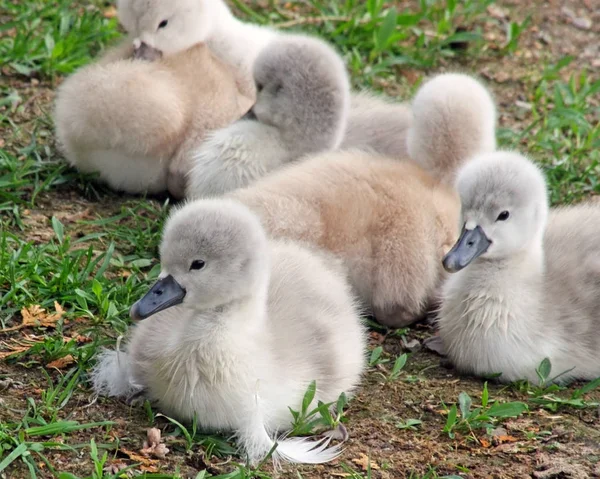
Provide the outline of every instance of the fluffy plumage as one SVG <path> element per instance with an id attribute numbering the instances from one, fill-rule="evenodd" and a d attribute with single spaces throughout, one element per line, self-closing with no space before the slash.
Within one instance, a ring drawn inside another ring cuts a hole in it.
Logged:
<path id="1" fill-rule="evenodd" d="M 131 193 L 157 193 L 167 190 L 178 199 L 184 195 L 185 177 L 189 170 L 189 153 L 201 143 L 207 131 L 223 127 L 242 116 L 251 107 L 255 97 L 254 85 L 248 84 L 246 76 L 213 54 L 203 42 L 202 28 L 195 28 L 214 13 L 213 3 L 194 2 L 184 5 L 177 2 L 143 2 L 124 0 L 119 2 L 119 17 L 131 36 L 104 55 L 94 64 L 83 68 L 67 79 L 59 89 L 55 113 L 56 131 L 60 146 L 69 162 L 83 172 L 96 172 L 111 188 Z M 168 21 L 164 28 L 157 28 L 165 15 Z"/>
<path id="2" fill-rule="evenodd" d="M 220 195 L 237 188 L 245 186 L 274 170 L 305 155 L 337 148 L 345 131 L 350 92 L 349 82 L 343 61 L 328 44 L 315 38 L 297 35 L 287 35 L 280 37 L 263 50 L 254 64 L 254 79 L 258 90 L 256 102 L 251 111 L 252 119 L 242 119 L 221 130 L 212 133 L 193 156 L 186 196 L 195 198 Z"/>
<path id="3" fill-rule="evenodd" d="M 549 212 L 545 179 L 541 171 L 527 158 L 513 152 L 499 152 L 477 157 L 464 166 L 458 175 L 457 187 L 461 197 L 463 233 L 456 246 L 443 261 L 453 273 L 444 286 L 442 307 L 439 316 L 440 334 L 445 351 L 459 371 L 477 375 L 501 374 L 500 381 L 524 379 L 537 383 L 536 369 L 545 357 L 551 358 L 552 374 L 560 383 L 574 378 L 591 379 L 600 376 L 600 342 L 597 332 L 600 326 L 600 248 L 597 240 L 600 234 L 600 208 L 589 204 L 555 209 Z"/>
<path id="4" fill-rule="evenodd" d="M 482 83 L 469 75 L 458 73 L 447 73 L 434 77 L 423 84 L 417 92 L 412 102 L 413 124 L 408 133 L 407 143 L 409 156 L 437 177 L 449 184 L 453 184 L 456 171 L 468 157 L 476 153 L 489 152 L 496 150 L 496 108 L 492 96 Z M 427 131 L 428 135 L 422 135 L 422 131 Z"/>
<path id="5" fill-rule="evenodd" d="M 161 283 L 175 284 L 185 295 L 180 303 L 156 313 L 135 326 L 125 352 L 104 352 L 94 371 L 94 387 L 99 393 L 125 397 L 144 388 L 149 398 L 157 401 L 162 412 L 189 422 L 196 413 L 201 428 L 212 430 L 233 430 L 251 463 L 262 459 L 272 447 L 275 436 L 290 427 L 292 417 L 287 406 L 298 409 L 309 382 L 316 380 L 317 390 L 315 401 L 333 402 L 342 392 L 351 393 L 359 382 L 365 361 L 365 331 L 343 269 L 337 260 L 290 242 L 268 240 L 257 218 L 244 206 L 230 200 L 204 200 L 190 203 L 175 211 L 167 222 L 161 245 L 161 281 L 132 308 L 132 317 L 143 316 L 141 311 L 154 301 L 151 292 L 163 287 L 156 298 L 165 298 L 168 293 Z M 325 462 L 339 454 L 339 447 L 328 447 L 328 442 L 290 438 L 280 440 L 274 458 L 300 462 Z"/>
<path id="6" fill-rule="evenodd" d="M 441 148 L 435 165 L 425 162 L 432 169 L 432 174 L 410 161 L 399 161 L 360 151 L 325 153 L 286 168 L 267 177 L 248 188 L 234 192 L 231 196 L 240 200 L 259 214 L 266 228 L 273 236 L 302 240 L 328 250 L 344 260 L 351 274 L 351 282 L 365 305 L 370 308 L 379 322 L 392 327 L 402 327 L 422 317 L 436 297 L 443 274 L 441 260 L 456 238 L 460 203 L 454 188 L 434 176 L 440 171 L 444 180 L 457 160 L 446 155 Z M 471 115 L 481 116 L 481 109 L 494 119 L 494 110 L 487 107 L 494 102 L 486 96 L 484 102 L 470 102 L 471 109 L 465 112 L 460 99 L 446 99 L 457 92 L 445 89 L 445 75 L 441 75 L 429 82 L 427 87 L 441 85 L 429 100 L 434 107 L 425 102 L 419 106 L 429 112 L 431 122 L 416 122 L 413 133 L 418 138 L 431 138 L 432 133 L 452 130 L 446 123 L 471 125 Z M 464 149 L 465 155 L 478 153 L 479 145 L 493 144 L 491 139 L 473 142 L 472 134 L 493 135 L 493 131 L 471 131 L 458 129 L 457 136 L 442 138 L 450 150 L 463 142 L 473 146 L 473 150 Z M 470 91 L 465 90 L 461 97 L 468 101 L 479 98 Z M 466 84 L 471 87 L 471 79 L 466 76 Z M 456 107 L 456 115 L 447 109 Z M 433 132 L 428 127 L 435 124 Z"/>
<path id="7" fill-rule="evenodd" d="M 224 61 L 242 71 L 250 83 L 251 81 L 253 64 L 263 48 L 280 34 L 269 27 L 248 24 L 235 18 L 223 0 L 172 0 L 168 2 L 161 0 L 118 0 L 119 17 L 121 22 L 132 35 L 134 41 L 138 44 L 144 43 L 167 54 L 182 51 L 199 42 L 206 42 L 214 53 Z"/>
<path id="8" fill-rule="evenodd" d="M 391 158 L 406 159 L 408 154 L 407 138 L 409 129 L 413 121 L 413 116 L 410 104 L 393 102 L 381 96 L 366 91 L 352 94 L 346 131 L 339 149 L 359 149 L 379 154 Z"/>

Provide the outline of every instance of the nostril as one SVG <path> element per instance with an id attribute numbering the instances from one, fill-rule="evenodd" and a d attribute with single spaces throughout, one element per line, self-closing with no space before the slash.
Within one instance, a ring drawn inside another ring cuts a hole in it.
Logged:
<path id="1" fill-rule="evenodd" d="M 155 295 L 159 296 L 163 294 L 163 291 L 161 290 L 157 290 L 156 292 L 155 290 Z"/>
<path id="2" fill-rule="evenodd" d="M 469 245 L 467 246 L 473 246 L 474 244 L 474 242 L 473 241 L 469 241 L 467 244 Z"/>

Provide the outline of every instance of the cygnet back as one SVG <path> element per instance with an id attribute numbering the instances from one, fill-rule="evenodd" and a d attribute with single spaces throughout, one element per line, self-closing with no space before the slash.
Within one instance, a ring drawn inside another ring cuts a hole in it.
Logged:
<path id="1" fill-rule="evenodd" d="M 360 149 L 373 152 L 391 158 L 403 160 L 408 156 L 407 135 L 412 122 L 412 113 L 410 105 L 403 103 L 395 103 L 369 92 L 359 92 L 352 95 L 346 131 L 340 149 Z"/>

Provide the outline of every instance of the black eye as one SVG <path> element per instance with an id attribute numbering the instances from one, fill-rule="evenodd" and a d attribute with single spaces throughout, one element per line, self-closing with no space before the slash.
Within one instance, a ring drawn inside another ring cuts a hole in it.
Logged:
<path id="1" fill-rule="evenodd" d="M 205 265 L 205 261 L 201 260 L 194 260 L 191 264 L 189 269 L 192 270 L 201 270 Z"/>
<path id="2" fill-rule="evenodd" d="M 158 29 L 165 28 L 168 24 L 168 20 L 164 20 L 160 22 L 158 26 Z"/>
<path id="3" fill-rule="evenodd" d="M 496 221 L 506 221 L 509 217 L 510 216 L 508 211 L 502 211 L 498 216 Z"/>
<path id="4" fill-rule="evenodd" d="M 261 83 L 256 83 L 256 87 L 257 93 L 260 93 L 263 89 L 263 84 Z"/>

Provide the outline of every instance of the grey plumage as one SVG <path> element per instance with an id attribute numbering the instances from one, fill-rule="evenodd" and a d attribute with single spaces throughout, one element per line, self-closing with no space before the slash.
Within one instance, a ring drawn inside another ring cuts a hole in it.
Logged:
<path id="1" fill-rule="evenodd" d="M 193 166 L 189 176 L 188 197 L 202 197 L 222 194 L 239 187 L 245 186 L 274 170 L 305 155 L 336 148 L 340 144 L 346 125 L 350 91 L 349 83 L 343 62 L 336 52 L 326 43 L 315 38 L 297 35 L 279 36 L 261 52 L 254 65 L 254 78 L 257 88 L 257 100 L 251 111 L 253 118 L 240 120 L 221 130 L 212 133 L 192 157 Z"/>
<path id="2" fill-rule="evenodd" d="M 413 116 L 410 104 L 401 102 L 395 103 L 386 98 L 367 91 L 352 94 L 346 131 L 339 149 L 358 149 L 379 154 L 387 157 L 404 160 L 408 155 L 407 138 L 408 132 L 413 120 Z"/>
<path id="3" fill-rule="evenodd" d="M 289 242 L 268 240 L 256 216 L 243 206 L 230 200 L 201 200 L 186 205 L 172 214 L 166 225 L 161 246 L 161 282 L 169 281 L 185 291 L 182 303 L 163 310 L 140 322 L 133 330 L 125 353 L 105 352 L 94 370 L 94 387 L 100 393 L 125 397 L 144 388 L 149 398 L 157 401 L 162 412 L 188 422 L 196 414 L 201 428 L 212 430 L 233 430 L 251 463 L 262 459 L 273 447 L 273 436 L 288 429 L 292 418 L 287 406 L 298 409 L 309 382 L 316 380 L 317 390 L 315 401 L 333 402 L 342 392 L 351 393 L 359 382 L 365 359 L 365 331 L 342 266 L 334 259 Z M 281 440 L 274 457 L 299 462 L 325 462 L 340 453 L 337 447 L 327 448 L 328 443 L 292 438 Z M 142 317 L 146 297 L 132 307 L 132 315 Z M 201 269 L 193 265 L 195 260 L 205 262 Z"/>
<path id="4" fill-rule="evenodd" d="M 449 276 L 445 286 L 439 321 L 441 338 L 448 357 L 460 371 L 480 375 L 502 373 L 501 381 L 524 379 L 537 382 L 536 368 L 546 356 L 552 362 L 552 377 L 561 374 L 559 382 L 575 378 L 590 379 L 600 376 L 600 341 L 597 332 L 600 326 L 600 249 L 597 240 L 600 234 L 600 208 L 589 204 L 554 209 L 549 213 L 546 185 L 542 172 L 527 158 L 512 152 L 498 152 L 474 158 L 460 172 L 456 183 L 462 202 L 463 237 L 470 235 L 469 242 L 460 241 L 444 261 L 448 268 L 459 271 Z"/>
<path id="5" fill-rule="evenodd" d="M 358 150 L 322 153 L 274 173 L 251 186 L 232 192 L 231 196 L 238 199 L 258 213 L 270 234 L 279 237 L 303 240 L 329 251 L 343 259 L 350 272 L 351 283 L 365 306 L 371 310 L 379 322 L 392 327 L 403 327 L 421 318 L 437 299 L 444 272 L 440 261 L 456 238 L 460 203 L 453 185 L 446 183 L 461 158 L 447 154 L 456 145 L 461 145 L 464 162 L 471 155 L 484 152 L 494 143 L 494 128 L 468 129 L 474 118 L 485 116 L 486 124 L 495 124 L 495 109 L 493 100 L 483 85 L 467 76 L 453 74 L 449 80 L 446 75 L 439 75 L 426 84 L 429 94 L 419 96 L 414 106 L 428 112 L 428 121 L 418 121 L 411 127 L 413 136 L 423 145 L 434 135 L 441 135 L 440 139 L 430 140 L 437 144 L 435 163 L 429 154 L 422 162 L 420 157 L 389 158 Z M 456 87 L 447 88 L 449 82 Z"/>

